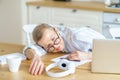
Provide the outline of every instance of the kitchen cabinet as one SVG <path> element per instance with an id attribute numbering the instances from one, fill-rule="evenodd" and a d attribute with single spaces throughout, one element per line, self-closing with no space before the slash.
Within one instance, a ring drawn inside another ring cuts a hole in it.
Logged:
<path id="1" fill-rule="evenodd" d="M 38 24 L 45 23 L 49 23 L 52 16 L 51 15 L 51 8 L 39 6 L 28 6 L 28 23 L 31 24 Z"/>
<path id="2" fill-rule="evenodd" d="M 31 24 L 36 24 L 45 23 L 57 25 L 61 25 L 71 27 L 85 27 L 83 26 L 89 27 L 97 31 L 101 32 L 102 28 L 102 18 L 103 12 L 99 11 L 83 10 L 78 9 L 66 8 L 50 7 L 36 6 L 37 5 L 33 5 L 35 6 L 31 5 L 29 6 L 28 7 L 28 23 Z"/>
<path id="3" fill-rule="evenodd" d="M 54 9 L 53 12 L 54 10 L 53 14 L 54 14 L 53 18 L 52 22 L 53 20 L 53 24 L 63 25 L 71 27 L 85 27 L 83 26 L 89 27 L 100 32 L 101 32 L 102 24 L 102 12 L 97 11 L 93 11 L 83 10 L 75 9 L 61 8 L 52 8 Z"/>
<path id="4" fill-rule="evenodd" d="M 105 37 L 111 39 L 120 39 L 120 14 L 118 13 L 112 13 L 104 12 L 103 19 L 103 26 L 102 30 L 103 28 L 102 32 Z"/>

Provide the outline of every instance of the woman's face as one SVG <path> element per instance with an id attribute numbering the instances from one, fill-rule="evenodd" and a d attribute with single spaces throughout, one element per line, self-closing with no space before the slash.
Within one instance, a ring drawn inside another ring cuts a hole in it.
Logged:
<path id="1" fill-rule="evenodd" d="M 45 29 L 43 35 L 43 36 L 38 42 L 39 45 L 43 47 L 46 51 L 51 52 L 58 52 L 63 50 L 64 48 L 64 42 L 62 38 L 59 34 L 57 29 L 56 28 L 52 30 L 50 29 Z"/>

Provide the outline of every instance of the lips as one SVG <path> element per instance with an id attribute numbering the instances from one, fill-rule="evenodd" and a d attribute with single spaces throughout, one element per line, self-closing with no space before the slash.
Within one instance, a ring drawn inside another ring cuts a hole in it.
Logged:
<path id="1" fill-rule="evenodd" d="M 59 45 L 56 49 L 57 51 L 61 51 L 59 50 L 61 49 Z"/>

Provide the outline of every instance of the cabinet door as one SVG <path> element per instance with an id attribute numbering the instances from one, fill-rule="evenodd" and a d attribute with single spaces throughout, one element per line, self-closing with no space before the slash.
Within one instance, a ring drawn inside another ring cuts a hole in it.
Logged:
<path id="1" fill-rule="evenodd" d="M 28 23 L 31 24 L 36 24 L 45 23 L 49 23 L 51 15 L 50 17 L 49 14 L 50 12 L 51 14 L 51 8 L 38 6 L 28 6 Z"/>
<path id="2" fill-rule="evenodd" d="M 54 10 L 53 14 L 54 12 L 53 20 L 53 24 L 62 25 L 68 26 L 71 27 L 83 27 L 81 26 L 85 27 L 84 26 L 88 27 L 93 28 L 93 29 L 98 31 L 101 32 L 102 26 L 102 12 L 96 11 L 81 10 L 75 9 L 61 8 L 52 8 L 54 9 L 53 12 Z"/>
<path id="3" fill-rule="evenodd" d="M 48 7 L 36 6 L 28 6 L 28 23 L 34 24 L 45 23 L 57 25 L 61 25 L 71 27 L 89 27 L 97 31 L 101 32 L 102 30 L 102 12 L 98 11 L 94 11 L 82 10 L 77 9 L 63 8 Z"/>

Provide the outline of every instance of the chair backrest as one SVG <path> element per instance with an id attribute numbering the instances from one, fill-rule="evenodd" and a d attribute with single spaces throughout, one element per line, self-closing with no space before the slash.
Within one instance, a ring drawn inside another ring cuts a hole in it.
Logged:
<path id="1" fill-rule="evenodd" d="M 42 48 L 39 46 L 35 44 L 34 43 L 33 39 L 32 38 L 32 34 L 31 34 L 36 26 L 38 25 L 36 24 L 28 24 L 30 25 L 25 25 L 24 24 L 23 29 L 26 34 L 26 38 L 27 44 L 25 47 L 23 51 L 24 54 L 26 52 L 24 51 L 28 48 L 30 48 L 34 49 L 37 55 L 41 56 L 46 54 L 46 51 Z"/>
<path id="2" fill-rule="evenodd" d="M 26 34 L 26 39 L 28 47 L 30 44 L 31 46 L 31 41 L 32 43 L 31 38 L 31 34 L 34 29 L 37 25 L 38 24 L 27 24 L 29 25 L 25 25 L 23 26 L 23 30 L 24 30 Z"/>

